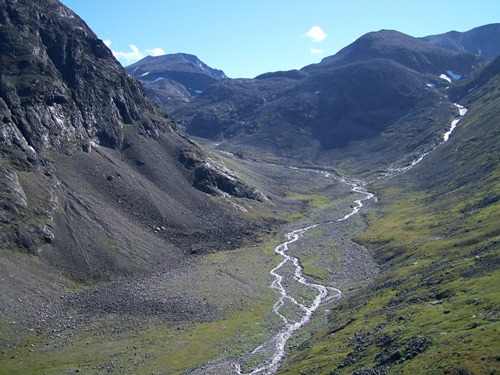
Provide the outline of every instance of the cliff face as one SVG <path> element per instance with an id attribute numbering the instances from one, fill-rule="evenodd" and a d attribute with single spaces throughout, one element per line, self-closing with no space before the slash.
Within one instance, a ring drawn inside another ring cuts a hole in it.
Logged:
<path id="1" fill-rule="evenodd" d="M 223 196 L 226 201 L 232 196 L 264 200 L 263 196 L 230 173 L 221 173 L 221 167 L 215 162 L 199 172 L 206 157 L 205 151 L 177 131 L 174 122 L 144 95 L 141 85 L 122 68 L 112 54 L 79 17 L 55 0 L 0 0 L 0 248 L 36 255 L 46 264 L 78 280 L 103 279 L 149 270 L 166 262 L 173 266 L 189 254 L 227 248 L 227 239 L 240 236 L 243 227 L 251 228 L 253 224 L 219 200 L 212 199 L 206 193 Z M 186 154 L 195 155 L 190 165 L 181 156 Z M 0 256 L 11 256 L 6 252 Z"/>
<path id="2" fill-rule="evenodd" d="M 43 0 L 35 2 L 24 0 L 19 1 L 1 0 L 0 5 L 0 48 L 2 52 L 0 58 L 0 109 L 2 116 L 0 127 L 0 142 L 6 146 L 14 145 L 29 153 L 51 149 L 61 150 L 70 146 L 81 146 L 93 142 L 113 148 L 123 147 L 123 125 L 132 123 L 146 136 L 158 137 L 158 132 L 172 129 L 173 123 L 144 97 L 140 85 L 125 74 L 124 70 L 116 61 L 107 47 L 95 35 L 80 18 L 55 0 Z"/>

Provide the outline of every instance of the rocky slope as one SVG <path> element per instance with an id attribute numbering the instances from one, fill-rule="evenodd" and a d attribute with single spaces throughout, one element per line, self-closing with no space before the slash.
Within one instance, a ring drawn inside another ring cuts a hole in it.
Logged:
<path id="1" fill-rule="evenodd" d="M 175 123 L 144 95 L 141 85 L 127 74 L 104 45 L 79 17 L 55 0 L 44 0 L 38 2 L 1 0 L 0 5 L 1 36 L 0 41 L 0 145 L 1 203 L 0 208 L 2 257 L 9 257 L 19 251 L 38 256 L 41 261 L 77 280 L 99 280 L 151 269 L 166 262 L 176 263 L 190 253 L 205 252 L 229 246 L 226 237 L 242 239 L 243 227 L 248 233 L 255 225 L 221 200 L 213 200 L 206 192 L 231 200 L 231 195 L 264 201 L 263 195 L 213 160 L 208 165 L 206 152 L 177 131 Z"/>

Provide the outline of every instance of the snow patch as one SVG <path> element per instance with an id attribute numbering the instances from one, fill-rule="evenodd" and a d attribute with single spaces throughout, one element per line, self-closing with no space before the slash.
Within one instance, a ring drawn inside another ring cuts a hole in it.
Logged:
<path id="1" fill-rule="evenodd" d="M 464 116 L 468 111 L 468 109 L 461 105 L 456 103 L 453 104 L 458 108 L 459 112 L 460 117 L 461 116 Z"/>
<path id="2" fill-rule="evenodd" d="M 438 77 L 441 79 L 448 81 L 450 83 L 452 82 L 450 78 L 446 75 L 444 74 L 442 74 Z"/>
<path id="3" fill-rule="evenodd" d="M 433 88 L 435 88 L 437 86 L 433 83 L 428 83 L 427 86 Z"/>
<path id="4" fill-rule="evenodd" d="M 150 73 L 148 70 L 148 72 L 141 74 L 141 77 L 148 75 Z"/>
<path id="5" fill-rule="evenodd" d="M 449 138 L 451 134 L 455 129 L 458 123 L 461 119 L 467 112 L 467 108 L 466 108 L 459 104 L 455 103 L 453 103 L 458 109 L 460 117 L 452 121 L 451 124 L 449 131 L 443 134 L 443 140 L 444 142 L 448 141 Z"/>
<path id="6" fill-rule="evenodd" d="M 451 124 L 449 131 L 443 134 L 443 138 L 444 142 L 448 141 L 449 137 L 456 127 L 456 126 L 460 120 L 460 118 L 459 118 L 452 121 Z"/>
<path id="7" fill-rule="evenodd" d="M 201 90 L 193 90 L 195 93 L 200 94 L 204 91 Z"/>
<path id="8" fill-rule="evenodd" d="M 152 81 L 153 82 L 157 82 L 161 80 L 165 80 L 167 78 L 161 77 L 159 77 Z"/>

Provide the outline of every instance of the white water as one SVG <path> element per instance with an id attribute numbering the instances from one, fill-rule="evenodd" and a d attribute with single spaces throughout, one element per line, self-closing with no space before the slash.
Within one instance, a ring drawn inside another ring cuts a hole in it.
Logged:
<path id="1" fill-rule="evenodd" d="M 339 299 L 343 294 L 340 290 L 322 285 L 309 282 L 303 276 L 299 259 L 288 254 L 288 245 L 299 240 L 308 230 L 316 227 L 321 224 L 314 224 L 285 234 L 287 240 L 276 247 L 275 252 L 281 255 L 283 259 L 279 265 L 269 272 L 274 279 L 270 287 L 280 292 L 280 297 L 273 307 L 273 312 L 280 317 L 284 325 L 283 329 L 265 343 L 254 350 L 250 355 L 254 355 L 260 351 L 264 352 L 274 345 L 274 350 L 267 361 L 263 362 L 246 375 L 269 375 L 275 373 L 285 356 L 285 345 L 294 332 L 306 325 L 310 320 L 314 313 L 326 300 L 334 298 Z M 285 276 L 278 272 L 288 262 L 294 263 L 295 271 L 293 276 L 294 280 L 307 287 L 316 289 L 318 293 L 311 305 L 307 306 L 300 303 L 292 297 L 283 285 Z M 366 196 L 355 201 L 350 212 L 336 221 L 346 221 L 361 210 L 364 201 L 374 198 L 374 194 L 365 190 L 361 184 L 341 179 L 341 181 L 351 186 L 353 191 Z M 280 314 L 280 309 L 287 301 L 300 308 L 303 312 L 301 319 L 293 321 Z M 447 141 L 461 119 L 467 112 L 466 108 L 458 104 L 454 104 L 458 109 L 459 117 L 453 120 L 448 131 L 443 134 L 443 143 Z M 419 163 L 433 149 L 420 155 L 407 166 L 402 168 L 393 169 L 392 172 L 405 172 Z M 237 374 L 242 375 L 241 364 L 234 364 Z M 325 224 L 334 223 L 331 221 Z"/>
<path id="2" fill-rule="evenodd" d="M 275 252 L 283 257 L 281 263 L 271 270 L 270 275 L 274 278 L 270 286 L 281 294 L 273 307 L 273 312 L 282 320 L 283 328 L 269 340 L 255 349 L 249 356 L 255 355 L 260 352 L 265 353 L 270 353 L 265 361 L 246 374 L 251 375 L 275 374 L 285 355 L 285 347 L 287 342 L 294 333 L 308 323 L 315 312 L 324 302 L 333 299 L 339 299 L 343 293 L 338 289 L 310 282 L 303 275 L 303 269 L 298 258 L 288 254 L 288 245 L 297 241 L 309 230 L 321 224 L 314 224 L 307 227 L 295 230 L 285 235 L 287 240 L 276 247 Z M 284 286 L 291 279 L 308 288 L 315 289 L 317 294 L 310 305 L 302 304 L 295 299 Z M 351 186 L 353 191 L 366 196 L 355 201 L 355 206 L 351 206 L 352 210 L 344 216 L 335 221 L 345 221 L 357 213 L 363 206 L 363 201 L 374 198 L 373 194 L 368 192 L 359 184 L 342 179 L 341 181 Z M 279 311 L 286 303 L 290 303 L 303 312 L 299 319 L 288 318 Z M 295 269 L 293 275 L 282 274 L 279 272 L 287 263 L 291 263 Z M 234 367 L 238 375 L 244 374 L 241 370 L 241 365 L 237 362 Z M 333 224 L 333 220 L 324 224 Z"/>
<path id="3" fill-rule="evenodd" d="M 351 186 L 352 187 L 352 191 L 367 195 L 363 198 L 355 201 L 353 202 L 357 205 L 353 207 L 352 206 L 352 211 L 344 216 L 344 217 L 337 220 L 338 221 L 343 221 L 348 219 L 359 211 L 363 206 L 363 201 L 371 199 L 375 196 L 371 193 L 366 191 L 362 186 L 356 183 L 347 181 L 344 179 L 342 179 L 343 182 Z"/>
<path id="4" fill-rule="evenodd" d="M 458 123 L 461 119 L 467 112 L 468 110 L 464 107 L 456 103 L 453 104 L 458 108 L 460 117 L 455 119 L 451 122 L 450 130 L 445 133 L 444 132 L 443 138 L 444 142 L 448 141 L 449 138 L 451 134 L 455 129 Z"/>
<path id="5" fill-rule="evenodd" d="M 323 303 L 332 299 L 339 299 L 343 293 L 338 289 L 310 282 L 303 277 L 303 270 L 299 259 L 288 254 L 288 245 L 297 241 L 309 230 L 320 225 L 326 225 L 347 220 L 360 211 L 364 201 L 374 198 L 374 194 L 365 190 L 361 184 L 341 179 L 341 181 L 351 186 L 353 192 L 362 194 L 366 196 L 354 201 L 355 205 L 351 206 L 352 210 L 342 218 L 322 224 L 314 224 L 307 227 L 295 230 L 285 235 L 287 240 L 276 247 L 275 252 L 283 257 L 282 261 L 269 272 L 273 279 L 271 287 L 279 292 L 280 297 L 273 306 L 273 312 L 282 320 L 283 328 L 266 342 L 258 347 L 248 355 L 241 358 L 240 362 L 258 353 L 267 354 L 266 359 L 249 372 L 242 372 L 240 363 L 234 363 L 230 366 L 238 375 L 270 375 L 276 372 L 285 356 L 285 347 L 287 342 L 297 330 L 305 326 Z M 299 302 L 284 287 L 287 283 L 287 276 L 307 288 L 315 289 L 318 293 L 310 305 L 306 305 Z M 287 302 L 299 308 L 302 313 L 299 319 L 291 319 L 282 314 L 280 310 Z M 452 121 L 449 131 L 443 134 L 443 143 L 447 141 L 462 117 L 467 113 L 467 109 L 458 104 L 454 104 L 458 109 L 460 117 Z M 404 172 L 414 167 L 429 153 L 434 150 L 437 146 L 431 150 L 421 154 L 406 167 L 390 169 L 392 173 Z M 293 276 L 278 272 L 288 263 L 293 264 L 294 270 Z M 330 176 L 327 172 L 310 170 Z M 294 167 L 289 168 L 298 169 Z"/>
<path id="6" fill-rule="evenodd" d="M 448 141 L 451 135 L 456 128 L 457 125 L 462 118 L 466 114 L 468 110 L 460 104 L 454 103 L 454 106 L 458 108 L 459 116 L 460 117 L 456 118 L 451 122 L 449 130 L 443 134 L 443 142 L 438 145 L 434 147 L 429 151 L 425 152 L 420 155 L 415 159 L 408 165 L 404 167 L 393 168 L 389 168 L 390 174 L 405 172 L 413 167 L 423 160 L 423 158 L 441 144 Z"/>

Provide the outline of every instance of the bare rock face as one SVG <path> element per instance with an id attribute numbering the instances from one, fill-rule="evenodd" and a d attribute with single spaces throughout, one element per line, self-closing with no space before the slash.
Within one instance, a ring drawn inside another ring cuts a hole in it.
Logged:
<path id="1" fill-rule="evenodd" d="M 0 111 L 2 118 L 0 125 L 0 142 L 5 145 L 14 145 L 30 153 L 51 149 L 60 150 L 70 147 L 80 147 L 90 141 L 113 148 L 121 148 L 123 141 L 123 128 L 128 125 L 139 126 L 144 134 L 154 137 L 159 132 L 173 127 L 172 122 L 148 101 L 144 99 L 142 89 L 136 81 L 127 76 L 102 41 L 98 39 L 80 18 L 55 0 L 21 1 L 1 0 L 0 7 L 1 36 L 0 41 Z"/>
<path id="2" fill-rule="evenodd" d="M 27 207 L 27 198 L 23 189 L 19 182 L 18 176 L 16 172 L 8 169 L 0 165 L 0 204 L 4 209 L 14 213 L 18 213 Z"/>
<path id="3" fill-rule="evenodd" d="M 228 238 L 233 246 L 237 246 L 242 230 L 259 225 L 242 216 L 223 200 L 214 200 L 206 194 L 214 192 L 193 187 L 193 181 L 197 180 L 197 170 L 186 168 L 179 159 L 181 151 L 189 147 L 197 150 L 196 155 L 204 155 L 201 150 L 177 130 L 172 119 L 146 97 L 140 84 L 122 68 L 111 52 L 80 18 L 56 0 L 0 0 L 0 250 L 0 260 L 20 252 L 37 255 L 40 263 L 75 280 L 103 280 L 147 272 L 165 266 L 172 267 L 182 262 L 195 248 L 198 253 L 228 248 Z M 250 198 L 252 190 L 228 172 L 214 169 L 216 188 L 226 193 Z M 14 271 L 9 263 L 0 261 L 0 273 L 31 274 L 37 271 L 28 267 Z M 192 159 L 200 167 L 205 161 Z M 51 272 L 38 274 L 42 280 Z M 7 291 L 0 286 L 0 295 Z"/>
<path id="4" fill-rule="evenodd" d="M 194 171 L 194 175 L 193 186 L 199 190 L 214 195 L 230 195 L 241 198 L 246 198 L 262 202 L 269 199 L 255 188 L 250 186 L 242 181 L 239 177 L 220 164 L 208 157 L 204 158 L 200 155 L 197 155 L 193 149 L 183 150 L 178 159 L 189 169 Z"/>

